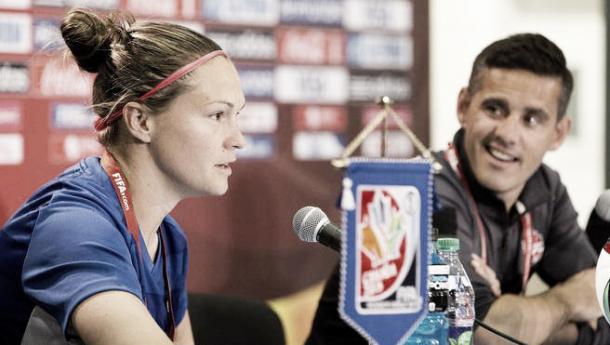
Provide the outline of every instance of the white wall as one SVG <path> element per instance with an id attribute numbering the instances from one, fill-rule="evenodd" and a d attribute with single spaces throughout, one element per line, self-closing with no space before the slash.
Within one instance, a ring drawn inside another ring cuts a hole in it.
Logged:
<path id="1" fill-rule="evenodd" d="M 431 146 L 435 149 L 444 148 L 458 127 L 455 109 L 458 90 L 467 83 L 472 62 L 478 53 L 487 45 L 493 41 L 518 32 L 539 32 L 558 44 L 566 55 L 569 66 L 575 74 L 575 88 L 572 100 L 573 119 L 576 123 L 576 130 L 559 150 L 546 156 L 545 162 L 560 172 L 579 214 L 579 222 L 584 226 L 597 197 L 604 188 L 605 82 L 605 38 L 603 0 L 452 0 L 430 0 L 430 44 Z"/>

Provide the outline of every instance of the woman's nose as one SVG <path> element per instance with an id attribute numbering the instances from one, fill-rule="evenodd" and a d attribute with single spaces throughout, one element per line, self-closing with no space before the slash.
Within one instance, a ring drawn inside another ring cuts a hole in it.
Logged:
<path id="1" fill-rule="evenodd" d="M 231 127 L 230 132 L 227 138 L 226 143 L 227 148 L 237 149 L 241 149 L 245 146 L 246 142 L 245 138 L 241 130 L 237 124 L 233 123 Z"/>

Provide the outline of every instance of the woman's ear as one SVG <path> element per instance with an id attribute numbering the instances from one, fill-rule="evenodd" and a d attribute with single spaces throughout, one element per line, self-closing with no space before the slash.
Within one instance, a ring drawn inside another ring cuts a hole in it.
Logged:
<path id="1" fill-rule="evenodd" d="M 150 113 L 142 104 L 135 102 L 128 102 L 122 109 L 123 114 L 122 119 L 128 131 L 135 140 L 144 143 L 149 143 L 151 139 L 150 132 L 150 119 L 151 121 Z"/>

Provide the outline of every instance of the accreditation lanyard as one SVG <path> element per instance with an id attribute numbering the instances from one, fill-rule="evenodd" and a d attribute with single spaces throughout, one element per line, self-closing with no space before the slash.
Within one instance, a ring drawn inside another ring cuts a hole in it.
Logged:
<path id="1" fill-rule="evenodd" d="M 475 216 L 481 241 L 481 258 L 487 266 L 487 238 L 482 219 L 466 178 L 463 172 L 460 157 L 454 145 L 450 143 L 448 149 L 444 151 L 444 156 L 453 170 L 458 176 L 463 186 L 466 191 L 471 208 Z M 527 211 L 524 205 L 521 201 L 517 201 L 515 206 L 520 216 L 520 221 L 522 229 L 521 234 L 521 241 L 523 260 L 522 293 L 525 293 L 530 274 L 532 262 L 532 248 L 533 244 L 532 229 L 532 218 L 530 212 Z"/>
<path id="2" fill-rule="evenodd" d="M 134 239 L 136 246 L 136 251 L 140 261 L 142 260 L 142 252 L 140 246 L 140 233 L 130 193 L 128 187 L 127 181 L 120 167 L 112 155 L 109 151 L 104 151 L 101 161 L 101 165 L 109 177 L 123 211 L 128 230 Z M 166 249 L 163 231 L 159 231 L 159 240 L 161 248 L 163 269 L 165 296 L 165 305 L 168 317 L 169 328 L 167 333 L 171 340 L 174 340 L 175 328 L 175 320 L 171 296 L 171 289 L 168 272 L 167 258 Z M 147 304 L 146 298 L 144 295 L 144 303 Z"/>

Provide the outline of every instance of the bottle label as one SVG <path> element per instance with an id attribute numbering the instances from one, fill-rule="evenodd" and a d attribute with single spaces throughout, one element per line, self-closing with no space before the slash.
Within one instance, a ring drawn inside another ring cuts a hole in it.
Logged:
<path id="1" fill-rule="evenodd" d="M 448 276 L 450 272 L 450 268 L 449 265 L 446 265 L 442 264 L 440 265 L 429 265 L 428 268 L 428 274 L 431 275 L 443 275 Z"/>
<path id="2" fill-rule="evenodd" d="M 472 342 L 472 327 L 450 327 L 449 332 L 449 345 L 470 345 Z"/>
<path id="3" fill-rule="evenodd" d="M 457 277 L 453 275 L 450 275 L 448 278 L 448 288 L 451 292 L 451 290 L 456 290 L 458 286 Z"/>
<path id="4" fill-rule="evenodd" d="M 454 324 L 456 328 L 468 328 L 468 329 L 472 328 L 474 323 L 474 319 L 470 318 L 463 318 L 465 319 L 454 320 L 453 323 Z"/>
<path id="5" fill-rule="evenodd" d="M 427 316 L 422 321 L 404 345 L 438 344 L 447 345 L 448 333 L 448 322 L 444 312 L 429 312 Z"/>

